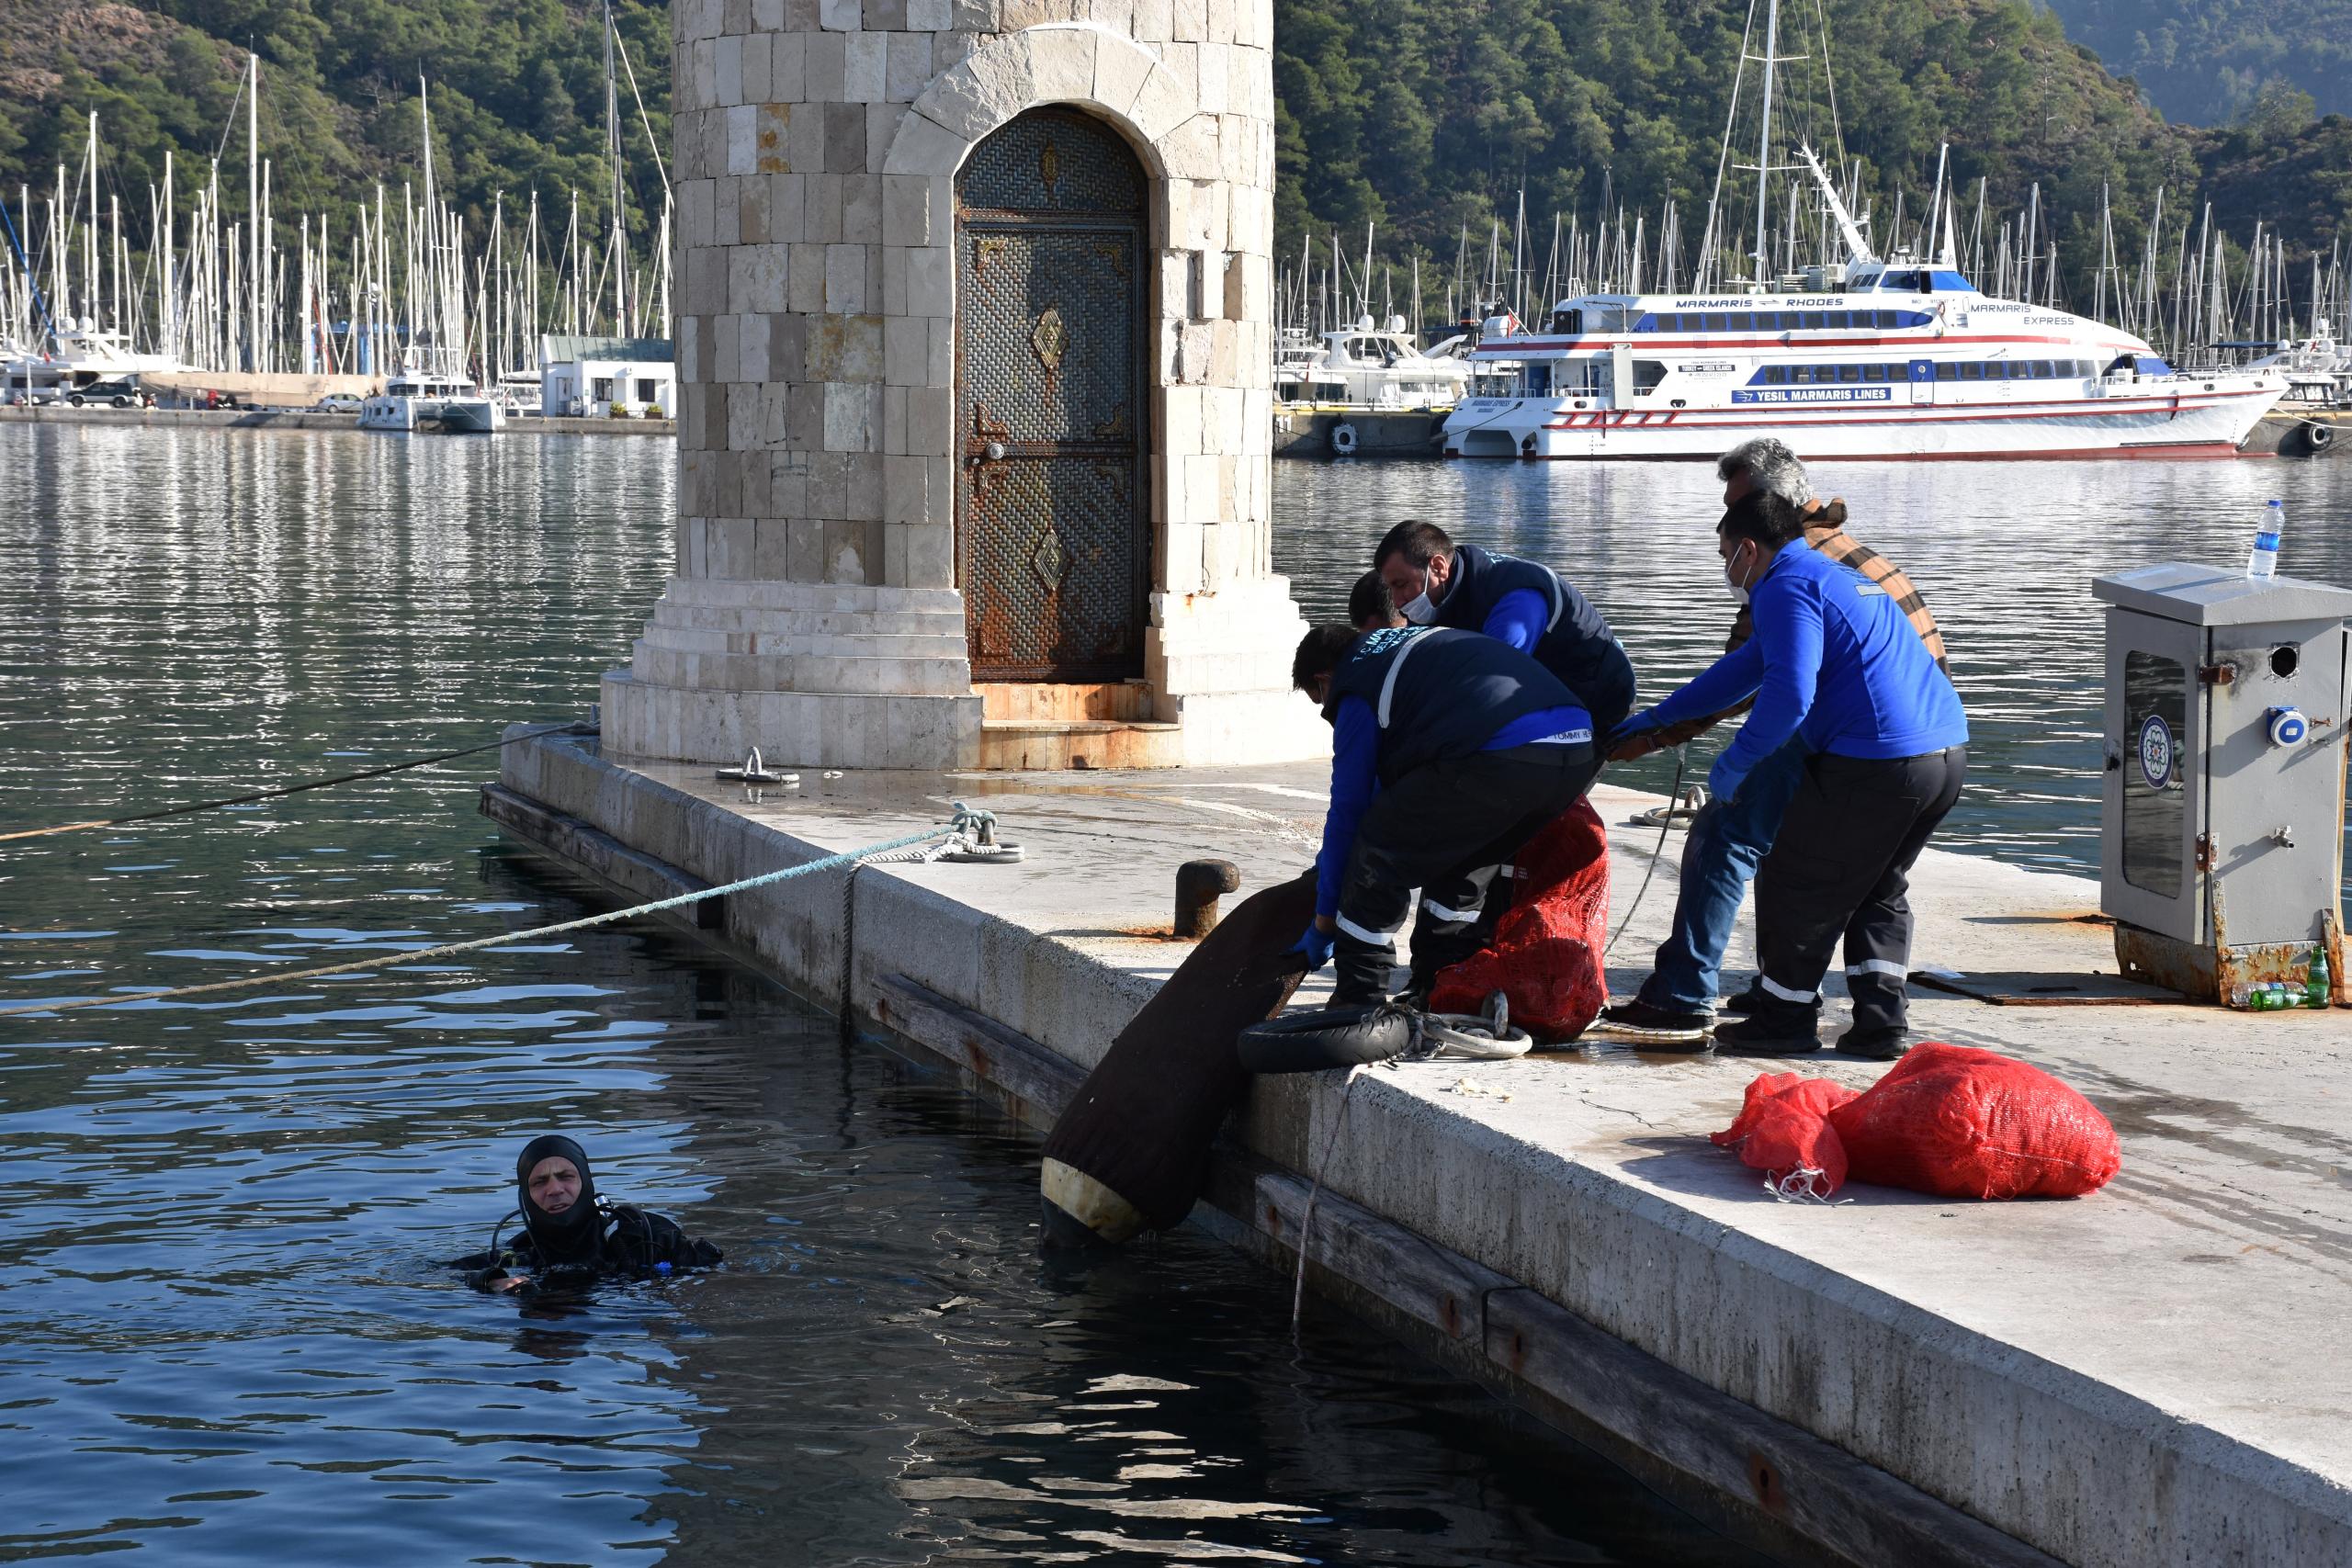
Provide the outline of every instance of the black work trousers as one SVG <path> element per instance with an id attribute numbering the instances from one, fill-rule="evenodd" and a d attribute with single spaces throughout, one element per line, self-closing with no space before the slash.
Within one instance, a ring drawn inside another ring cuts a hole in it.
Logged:
<path id="1" fill-rule="evenodd" d="M 1421 915 L 1414 937 L 1413 976 L 1418 990 L 1442 967 L 1474 953 L 1482 942 L 1482 917 L 1499 868 L 1532 837 L 1581 797 L 1600 769 L 1598 751 L 1590 745 L 1542 744 L 1478 753 L 1417 768 L 1380 792 L 1359 823 L 1341 892 L 1338 916 L 1333 1006 L 1367 1004 L 1385 998 L 1387 973 L 1396 962 L 1395 936 L 1412 911 L 1412 890 L 1422 891 Z"/>
<path id="2" fill-rule="evenodd" d="M 1860 759 L 1825 754 L 1813 755 L 1756 882 L 1756 915 L 1764 1016 L 1804 1014 L 1807 1021 L 1820 1008 L 1819 986 L 1841 936 L 1857 1028 L 1904 1027 L 1912 919 L 1906 897 L 1908 873 L 1930 836 L 1958 799 L 1966 771 L 1966 749 L 1957 748 L 1900 759 Z"/>

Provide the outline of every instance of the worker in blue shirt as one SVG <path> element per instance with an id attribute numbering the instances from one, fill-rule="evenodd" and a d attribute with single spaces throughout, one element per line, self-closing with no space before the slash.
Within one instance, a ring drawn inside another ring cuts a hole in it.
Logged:
<path id="1" fill-rule="evenodd" d="M 1394 603 L 1408 623 L 1478 630 L 1533 657 L 1585 701 L 1603 736 L 1622 723 L 1633 705 L 1636 679 L 1629 658 L 1600 611 L 1565 578 L 1541 563 L 1456 544 L 1434 524 L 1409 519 L 1392 526 L 1375 549 L 1374 569 L 1387 584 Z"/>
<path id="2" fill-rule="evenodd" d="M 1293 682 L 1319 705 L 1335 731 L 1330 799 L 1318 861 L 1317 915 L 1297 945 L 1313 970 L 1336 955 L 1334 1006 L 1366 1005 L 1385 999 L 1396 934 L 1412 910 L 1412 891 L 1423 894 L 1413 942 L 1411 990 L 1425 997 L 1438 970 L 1477 951 L 1479 920 L 1497 872 L 1523 843 L 1579 799 L 1599 769 L 1593 722 L 1577 696 L 1533 659 L 1477 633 L 1437 627 L 1387 627 L 1360 635 L 1352 626 L 1311 626 L 1294 656 Z"/>
<path id="3" fill-rule="evenodd" d="M 1855 1022 L 1838 1048 L 1849 1054 L 1886 1060 L 1904 1050 L 1911 918 L 1906 897 L 1908 870 L 1956 800 L 1965 773 L 1967 725 L 1951 680 L 1883 586 L 1804 544 L 1802 510 L 1779 495 L 1758 489 L 1731 506 L 1717 527 L 1725 583 L 1752 607 L 1753 638 L 1624 728 L 1623 734 L 1722 712 L 1754 695 L 1755 705 L 1735 739 L 1714 761 L 1708 782 L 1717 800 L 1736 803 L 1747 776 L 1795 738 L 1810 754 L 1756 886 L 1760 998 L 1754 1012 L 1714 1030 L 1717 1048 L 1738 1055 L 1792 1055 L 1818 1049 L 1819 983 L 1842 936 Z"/>

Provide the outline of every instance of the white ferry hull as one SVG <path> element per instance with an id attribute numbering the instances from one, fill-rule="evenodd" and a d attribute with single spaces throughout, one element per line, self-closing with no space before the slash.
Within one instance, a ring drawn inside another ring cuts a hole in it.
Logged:
<path id="1" fill-rule="evenodd" d="M 2278 378 L 2237 375 L 2109 389 L 2111 395 L 2004 405 L 1924 405 L 1870 410 L 1849 405 L 1818 408 L 1612 409 L 1588 399 L 1487 399 L 1464 401 L 1446 423 L 1442 444 L 1446 457 L 1600 460 L 1710 459 L 1747 440 L 1770 435 L 1811 458 L 1948 459 L 2006 457 L 2233 456 L 2286 389 Z"/>

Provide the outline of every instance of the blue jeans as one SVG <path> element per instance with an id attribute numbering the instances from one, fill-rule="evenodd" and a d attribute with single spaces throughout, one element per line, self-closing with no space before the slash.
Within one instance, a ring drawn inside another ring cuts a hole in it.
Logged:
<path id="1" fill-rule="evenodd" d="M 1678 900 L 1668 938 L 1657 951 L 1653 972 L 1639 990 L 1639 1000 L 1659 1009 L 1682 1014 L 1713 1010 L 1720 992 L 1719 967 L 1747 886 L 1771 847 L 1788 807 L 1803 780 L 1807 750 L 1793 738 L 1750 771 L 1733 801 L 1712 800 L 1690 825 L 1682 856 Z"/>

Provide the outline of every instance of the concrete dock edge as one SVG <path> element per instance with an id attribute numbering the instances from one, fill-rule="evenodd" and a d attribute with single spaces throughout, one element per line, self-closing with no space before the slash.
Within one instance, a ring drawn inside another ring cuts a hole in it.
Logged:
<path id="1" fill-rule="evenodd" d="M 1361 1075 L 1321 1187 L 1308 1254 L 1316 1284 L 1606 1453 L 1666 1494 L 1779 1556 L 1858 1563 L 2338 1564 L 2352 1561 L 2352 1498 L 2336 1481 L 1729 1225 L 1605 1164 L 1487 1125 L 1470 1099 L 1448 1103 L 1390 1073 Z M 995 910 L 977 867 L 962 897 L 901 868 L 876 866 L 732 897 L 710 939 L 824 1005 L 884 1023 L 1039 1127 L 1158 982 L 1149 967 L 1121 964 Z M 861 816 L 854 839 L 806 839 L 757 814 L 598 756 L 594 742 L 564 738 L 511 744 L 484 807 L 503 827 L 634 898 L 756 874 L 920 827 L 944 795 L 919 793 Z M 1288 1268 L 1308 1178 L 1342 1108 L 1340 1075 L 1261 1082 L 1222 1155 L 1200 1223 L 1246 1251 Z M 844 895 L 854 901 L 854 951 L 842 946 Z"/>

